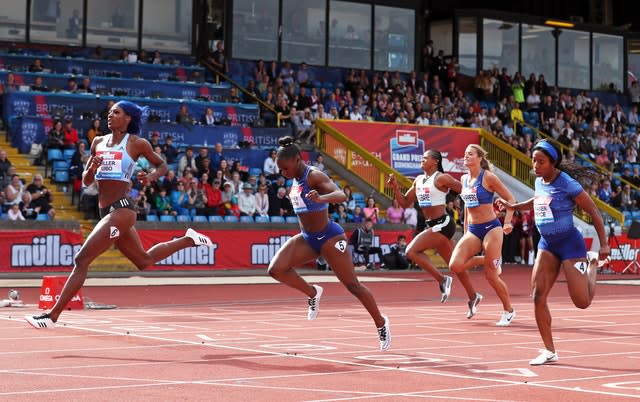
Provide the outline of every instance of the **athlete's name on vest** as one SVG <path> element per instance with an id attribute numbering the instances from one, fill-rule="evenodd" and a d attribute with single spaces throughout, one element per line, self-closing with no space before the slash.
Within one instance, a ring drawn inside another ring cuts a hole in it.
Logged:
<path id="1" fill-rule="evenodd" d="M 11 248 L 11 267 L 18 267 L 47 266 L 72 266 L 74 263 L 74 256 L 80 249 L 82 245 L 66 244 L 61 243 L 61 235 L 48 235 L 43 237 L 32 237 L 32 244 L 14 244 Z"/>

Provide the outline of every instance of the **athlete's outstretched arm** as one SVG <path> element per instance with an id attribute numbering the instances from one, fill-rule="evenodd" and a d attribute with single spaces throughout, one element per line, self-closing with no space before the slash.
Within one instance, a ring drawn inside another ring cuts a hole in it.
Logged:
<path id="1" fill-rule="evenodd" d="M 416 199 L 415 188 L 415 180 L 405 194 L 401 193 L 399 186 L 395 177 L 393 174 L 390 174 L 387 181 L 387 184 L 390 185 L 394 192 L 395 199 L 397 200 L 399 205 L 403 208 L 407 208 L 411 206 L 415 203 Z"/>

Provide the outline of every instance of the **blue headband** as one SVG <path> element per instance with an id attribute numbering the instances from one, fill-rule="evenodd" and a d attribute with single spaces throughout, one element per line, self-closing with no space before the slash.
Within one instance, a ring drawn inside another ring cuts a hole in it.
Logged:
<path id="1" fill-rule="evenodd" d="M 540 141 L 535 147 L 535 148 L 539 148 L 546 151 L 554 162 L 558 160 L 558 155 L 557 151 L 554 146 L 547 141 Z"/>
<path id="2" fill-rule="evenodd" d="M 127 127 L 127 132 L 134 134 L 140 134 L 141 130 L 141 125 L 145 124 L 148 116 L 148 112 L 149 108 L 147 106 L 141 107 L 134 103 L 129 101 L 124 100 L 116 103 L 113 107 L 118 107 L 122 109 L 131 119 Z"/>

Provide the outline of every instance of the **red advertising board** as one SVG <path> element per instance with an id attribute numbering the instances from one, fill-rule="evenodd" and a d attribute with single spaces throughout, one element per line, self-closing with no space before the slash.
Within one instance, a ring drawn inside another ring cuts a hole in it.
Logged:
<path id="1" fill-rule="evenodd" d="M 423 153 L 430 148 L 440 151 L 443 157 L 443 167 L 446 172 L 458 177 L 467 170 L 463 166 L 464 151 L 467 145 L 472 143 L 479 144 L 479 134 L 477 129 L 410 125 L 383 123 L 370 123 L 346 121 L 326 121 L 326 123 L 342 133 L 387 164 L 407 176 L 415 176 L 423 172 L 420 167 Z M 336 160 L 345 160 L 345 154 L 333 155 Z M 339 153 L 345 153 L 344 149 L 337 148 Z"/>
<path id="2" fill-rule="evenodd" d="M 268 230 L 250 229 L 248 230 L 223 230 L 199 231 L 211 238 L 214 246 L 208 249 L 204 247 L 193 247 L 179 251 L 148 269 L 159 270 L 190 269 L 197 270 L 251 268 L 252 267 L 266 267 L 279 249 L 288 239 L 300 232 L 296 230 Z M 184 231 L 138 230 L 143 246 L 147 248 L 164 241 L 184 235 Z M 375 230 L 374 246 L 379 244 L 383 251 L 388 251 L 388 247 L 395 243 L 398 235 L 403 234 L 410 240 L 412 231 Z M 347 232 L 347 237 L 351 234 Z"/>
<path id="3" fill-rule="evenodd" d="M 35 271 L 55 271 L 70 270 L 73 266 L 74 257 L 80 248 L 83 241 L 81 234 L 66 230 L 51 229 L 51 230 L 16 231 L 7 231 L 0 233 L 0 271 L 26 272 Z"/>
<path id="4" fill-rule="evenodd" d="M 290 229 L 271 230 L 252 227 L 242 230 L 208 230 L 201 231 L 212 239 L 214 246 L 210 248 L 202 247 L 193 247 L 177 252 L 148 269 L 159 270 L 183 270 L 241 269 L 255 267 L 266 267 L 282 244 L 300 231 Z M 0 234 L 0 272 L 38 272 L 71 270 L 73 266 L 73 258 L 80 248 L 83 240 L 81 235 L 70 231 L 53 229 L 33 231 L 7 231 Z M 138 230 L 144 248 L 148 249 L 157 244 L 184 235 L 184 230 Z M 374 244 L 379 244 L 386 252 L 390 245 L 394 244 L 398 235 L 402 234 L 411 239 L 411 231 L 391 230 L 377 230 Z"/>

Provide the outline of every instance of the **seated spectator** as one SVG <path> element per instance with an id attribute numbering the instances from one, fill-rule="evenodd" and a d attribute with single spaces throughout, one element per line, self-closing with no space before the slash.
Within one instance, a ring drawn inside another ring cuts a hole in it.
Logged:
<path id="1" fill-rule="evenodd" d="M 353 210 L 352 213 L 352 222 L 357 223 L 364 223 L 365 219 L 366 219 L 362 207 L 358 205 L 356 205 Z"/>
<path id="2" fill-rule="evenodd" d="M 78 91 L 78 86 L 77 82 L 75 78 L 72 77 L 67 80 L 67 84 L 63 90 L 64 91 L 72 93 L 74 93 Z"/>
<path id="3" fill-rule="evenodd" d="M 83 140 L 77 143 L 77 148 L 75 152 L 72 157 L 70 166 L 69 173 L 71 177 L 77 179 L 81 179 L 84 168 L 89 158 L 89 153 L 86 148 L 87 148 L 86 144 Z"/>
<path id="4" fill-rule="evenodd" d="M 169 193 L 170 202 L 172 210 L 176 211 L 178 215 L 189 215 L 190 213 L 189 202 L 188 195 L 183 182 L 176 182 L 176 189 Z"/>
<path id="5" fill-rule="evenodd" d="M 87 76 L 83 77 L 82 82 L 78 87 L 78 92 L 88 93 L 92 93 L 94 92 L 91 86 L 91 81 L 90 77 Z"/>
<path id="6" fill-rule="evenodd" d="M 207 200 L 206 206 L 207 206 L 209 216 L 210 215 L 216 215 L 223 216 L 226 214 L 223 201 L 222 203 L 221 179 L 213 179 L 212 184 L 204 183 L 203 186 Z M 209 180 L 206 174 L 202 176 L 204 180 Z"/>
<path id="7" fill-rule="evenodd" d="M 223 190 L 221 196 L 223 204 L 225 209 L 225 215 L 240 217 L 240 212 L 238 204 L 238 200 L 236 196 L 233 191 L 233 185 L 229 182 L 225 182 L 223 185 Z"/>
<path id="8" fill-rule="evenodd" d="M 408 225 L 414 228 L 415 229 L 417 225 L 418 215 L 418 213 L 415 207 L 409 207 L 404 209 L 403 216 L 403 222 Z"/>
<path id="9" fill-rule="evenodd" d="M 94 181 L 91 185 L 83 189 L 80 197 L 79 206 L 80 211 L 84 212 L 84 219 L 99 219 L 98 196 L 98 192 L 97 181 Z M 142 197 L 146 197 L 143 191 L 138 193 L 138 198 Z M 146 213 L 145 216 L 146 219 Z"/>
<path id="10" fill-rule="evenodd" d="M 377 254 L 381 263 L 380 268 L 384 268 L 384 262 L 381 248 L 373 245 L 375 237 L 372 219 L 367 218 L 362 226 L 354 230 L 350 238 L 350 243 L 353 247 L 355 252 L 363 255 L 367 270 L 374 270 L 374 265 L 370 261 L 370 254 L 375 253 Z"/>
<path id="11" fill-rule="evenodd" d="M 163 64 L 162 58 L 161 57 L 161 53 L 157 50 L 155 50 L 152 59 L 152 64 Z"/>
<path id="12" fill-rule="evenodd" d="M 29 66 L 29 72 L 35 73 L 39 73 L 44 71 L 44 67 L 40 58 L 36 58 L 33 63 Z"/>
<path id="13" fill-rule="evenodd" d="M 20 204 L 22 201 L 22 196 L 25 191 L 25 187 L 18 174 L 14 174 L 10 176 L 10 181 L 8 185 L 4 188 L 4 198 L 3 213 L 9 210 L 13 204 Z"/>
<path id="14" fill-rule="evenodd" d="M 211 107 L 207 107 L 205 111 L 205 113 L 201 120 L 201 124 L 205 126 L 211 126 L 215 125 L 216 121 L 214 117 L 213 109 Z"/>
<path id="15" fill-rule="evenodd" d="M 286 189 L 283 187 L 278 187 L 277 192 L 269 197 L 269 216 L 282 216 L 284 217 L 293 215 L 293 208 L 289 199 L 286 195 Z"/>
<path id="16" fill-rule="evenodd" d="M 20 209 L 20 205 L 18 204 L 13 204 L 7 213 L 8 220 L 13 221 L 24 221 L 25 219 Z"/>
<path id="17" fill-rule="evenodd" d="M 252 186 L 248 183 L 244 183 L 242 186 L 242 190 L 238 196 L 238 203 L 241 215 L 242 216 L 251 216 L 253 217 L 256 213 L 256 202 Z"/>
<path id="18" fill-rule="evenodd" d="M 326 174 L 330 174 L 324 163 L 324 158 L 322 154 L 318 153 L 314 162 L 312 162 L 312 166 Z"/>
<path id="19" fill-rule="evenodd" d="M 386 213 L 386 222 L 388 223 L 399 224 L 403 222 L 404 213 L 404 209 L 400 206 L 395 198 L 394 199 L 391 206 L 387 208 Z"/>
<path id="20" fill-rule="evenodd" d="M 64 131 L 62 122 L 60 120 L 56 120 L 52 128 L 48 133 L 46 145 L 46 149 L 58 149 L 63 150 L 65 142 L 64 141 Z"/>
<path id="21" fill-rule="evenodd" d="M 37 214 L 48 214 L 50 219 L 55 218 L 56 211 L 52 205 L 53 198 L 48 188 L 43 183 L 42 175 L 34 174 L 32 183 L 26 187 L 26 191 L 30 194 L 31 198 L 29 205 L 29 207 L 34 209 Z"/>
<path id="22" fill-rule="evenodd" d="M 179 108 L 175 121 L 179 124 L 193 124 L 194 120 L 190 113 L 189 112 L 188 107 L 186 104 L 182 103 Z"/>
<path id="23" fill-rule="evenodd" d="M 351 214 L 346 211 L 345 205 L 341 203 L 337 205 L 337 210 L 331 214 L 331 218 L 334 222 L 342 224 L 346 223 L 354 221 L 353 220 L 353 218 Z"/>
<path id="24" fill-rule="evenodd" d="M 267 193 L 267 185 L 264 183 L 259 183 L 258 186 L 258 190 L 255 195 L 256 203 L 256 215 L 263 216 L 269 216 L 269 197 Z"/>
<path id="25" fill-rule="evenodd" d="M 276 178 L 279 174 L 279 170 L 275 161 L 277 152 L 275 149 L 270 151 L 269 156 L 264 160 L 263 167 L 263 172 L 268 180 L 272 180 Z"/>
<path id="26" fill-rule="evenodd" d="M 192 146 L 188 146 L 185 151 L 185 153 L 180 159 L 178 163 L 178 176 L 181 177 L 183 176 L 187 167 L 190 168 L 190 172 L 196 172 L 198 171 L 195 158 L 193 154 L 193 150 Z"/>
<path id="27" fill-rule="evenodd" d="M 177 148 L 173 144 L 173 138 L 171 135 L 167 135 L 164 139 L 164 143 L 161 147 L 162 151 L 166 158 L 166 162 L 169 164 L 175 163 L 177 158 L 178 152 Z"/>
<path id="28" fill-rule="evenodd" d="M 177 178 L 176 173 L 173 169 L 169 169 L 165 175 L 159 179 L 157 183 L 159 187 L 162 187 L 166 189 L 168 194 L 170 194 L 178 188 L 179 179 Z"/>
<path id="29" fill-rule="evenodd" d="M 43 77 L 41 76 L 36 76 L 34 80 L 34 82 L 31 86 L 31 90 L 34 91 L 44 92 L 48 92 L 50 91 L 48 87 L 44 84 Z"/>
<path id="30" fill-rule="evenodd" d="M 73 127 L 73 119 L 69 117 L 65 119 L 65 123 L 63 131 L 64 135 L 63 145 L 64 149 L 76 149 L 77 143 L 79 142 L 79 138 L 77 129 Z"/>
<path id="31" fill-rule="evenodd" d="M 104 134 L 102 128 L 102 122 L 100 118 L 95 118 L 92 122 L 90 127 L 87 132 L 87 140 L 90 145 L 92 144 L 95 137 L 98 137 L 103 135 Z"/>
<path id="32" fill-rule="evenodd" d="M 5 150 L 1 149 L 0 150 L 0 183 L 7 176 L 9 169 L 12 165 L 10 161 L 7 157 L 7 154 Z"/>
<path id="33" fill-rule="evenodd" d="M 225 181 L 231 181 L 232 179 L 232 175 L 230 167 L 228 162 L 226 159 L 222 159 L 218 168 L 218 170 L 222 172 L 222 180 Z"/>
<path id="34" fill-rule="evenodd" d="M 235 179 L 233 178 L 235 173 L 238 173 L 240 181 L 244 182 L 248 181 L 249 178 L 248 169 L 246 166 L 242 166 L 240 160 L 234 160 L 233 162 L 230 170 L 232 175 L 232 180 L 235 186 Z M 236 188 L 234 191 L 238 189 Z"/>
<path id="35" fill-rule="evenodd" d="M 407 241 L 405 235 L 398 235 L 396 243 L 391 246 L 389 253 L 383 255 L 384 263 L 385 268 L 391 270 L 403 270 L 409 268 L 410 264 L 406 254 Z"/>
<path id="36" fill-rule="evenodd" d="M 172 208 L 171 201 L 170 197 L 167 194 L 167 190 L 161 187 L 158 192 L 155 196 L 154 204 L 155 208 L 155 213 L 159 215 L 171 215 L 175 216 L 179 213 Z"/>

